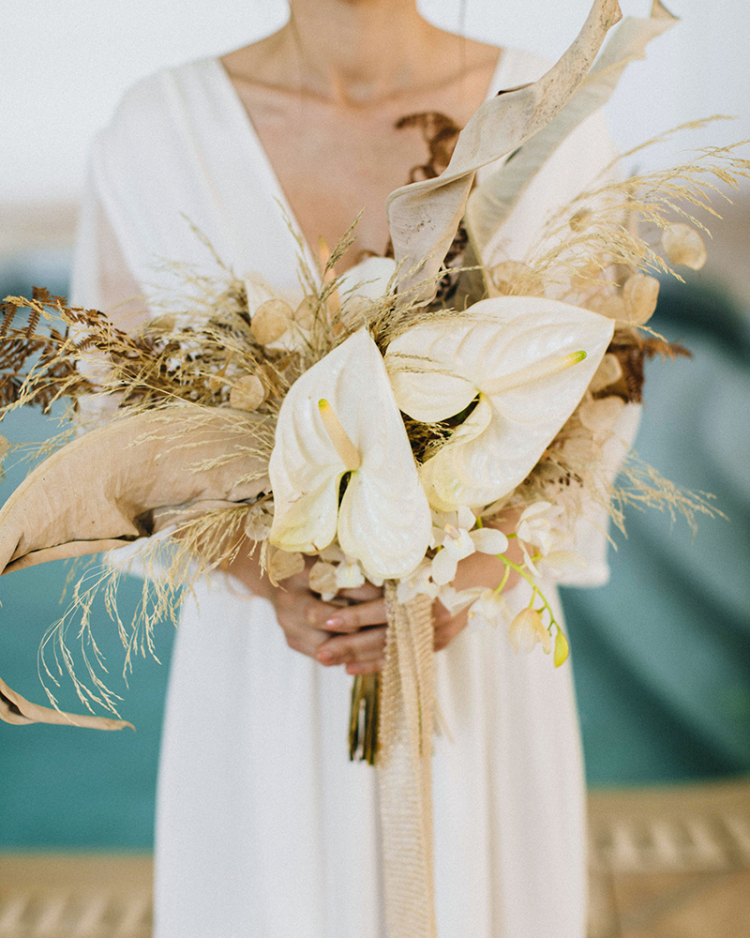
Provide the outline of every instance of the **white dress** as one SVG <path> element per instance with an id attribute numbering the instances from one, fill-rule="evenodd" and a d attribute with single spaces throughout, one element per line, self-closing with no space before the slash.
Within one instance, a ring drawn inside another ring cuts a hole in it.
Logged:
<path id="1" fill-rule="evenodd" d="M 218 574 L 185 603 L 172 663 L 161 759 L 156 840 L 156 938 L 385 938 L 375 770 L 348 761 L 346 733 L 351 679 L 342 668 L 327 669 L 288 648 L 269 603 Z M 434 770 L 437 918 L 440 938 L 583 938 L 585 931 L 585 847 L 583 767 L 570 665 L 555 670 L 544 653 L 515 657 L 504 631 L 467 631 L 437 656 L 437 696 L 448 731 L 435 741 Z M 279 208 L 291 212 L 257 136 L 220 62 L 212 59 L 161 72 L 132 88 L 94 148 L 88 196 L 84 203 L 74 281 L 74 300 L 99 306 L 105 217 L 130 271 L 141 284 L 165 284 L 160 258 L 211 266 L 180 213 L 190 217 L 238 273 L 257 271 L 281 289 L 297 285 L 297 248 Z M 529 189 L 506 226 L 508 256 L 520 258 L 547 210 L 578 192 L 612 156 L 601 119 L 596 115 L 565 143 Z M 508 50 L 501 56 L 491 92 L 533 79 L 544 69 L 538 58 Z M 603 538 L 586 538 L 591 586 L 606 579 Z"/>

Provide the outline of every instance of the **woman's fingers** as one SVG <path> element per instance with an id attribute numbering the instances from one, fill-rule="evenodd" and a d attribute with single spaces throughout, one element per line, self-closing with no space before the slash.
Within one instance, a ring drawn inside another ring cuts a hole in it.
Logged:
<path id="1" fill-rule="evenodd" d="M 367 581 L 365 584 L 359 587 L 340 590 L 337 595 L 360 602 L 369 601 L 382 597 L 384 588 L 375 586 Z"/>
<path id="2" fill-rule="evenodd" d="M 369 662 L 355 663 L 347 664 L 345 669 L 348 674 L 356 676 L 374 673 L 378 673 L 382 671 L 385 663 L 384 657 L 375 661 Z"/>
<path id="3" fill-rule="evenodd" d="M 375 625 L 383 625 L 387 623 L 387 613 L 384 599 L 378 599 L 343 608 L 334 609 L 333 615 L 329 614 L 318 626 L 332 632 L 354 632 L 364 627 Z"/>
<path id="4" fill-rule="evenodd" d="M 386 626 L 369 627 L 353 634 L 335 635 L 322 644 L 317 650 L 316 657 L 319 662 L 327 666 L 346 664 L 356 664 L 373 663 L 381 660 L 384 656 L 386 636 Z"/>
<path id="5" fill-rule="evenodd" d="M 284 632 L 288 647 L 314 658 L 317 649 L 331 636 L 321 624 L 335 611 L 334 607 L 317 599 L 306 588 L 296 589 L 276 590 L 273 597 L 278 622 Z"/>

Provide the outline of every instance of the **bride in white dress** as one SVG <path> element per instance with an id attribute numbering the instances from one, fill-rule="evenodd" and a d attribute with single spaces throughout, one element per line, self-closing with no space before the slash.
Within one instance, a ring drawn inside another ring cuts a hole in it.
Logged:
<path id="1" fill-rule="evenodd" d="M 334 245 L 363 207 L 355 244 L 340 269 L 353 265 L 358 251 L 384 252 L 388 239 L 383 202 L 390 191 L 406 182 L 411 168 L 428 160 L 419 129 L 394 129 L 402 115 L 438 111 L 462 126 L 487 96 L 539 77 L 546 65 L 532 55 L 464 40 L 426 24 L 410 0 L 291 0 L 291 22 L 274 36 L 237 52 L 160 72 L 130 90 L 94 148 L 76 258 L 73 301 L 109 310 L 132 294 L 170 285 L 159 262 L 165 258 L 210 268 L 210 260 L 184 220 L 185 215 L 208 237 L 220 256 L 240 274 L 258 273 L 280 289 L 297 288 L 298 248 L 283 215 L 301 232 L 310 262 L 320 235 Z M 156 847 L 156 938 L 385 938 L 376 785 L 372 767 L 348 761 L 346 735 L 351 675 L 378 669 L 382 662 L 385 613 L 377 590 L 356 592 L 362 604 L 342 610 L 321 602 L 308 591 L 304 574 L 275 591 L 243 555 L 231 570 L 201 583 L 185 603 L 172 664 L 160 769 Z M 544 654 L 514 656 L 505 630 L 475 632 L 436 605 L 437 698 L 448 732 L 436 739 L 434 759 L 435 870 L 438 931 L 443 938 L 583 938 L 585 931 L 584 778 L 570 665 L 554 670 Z M 529 188 L 506 225 L 501 257 L 521 258 L 548 210 L 575 195 L 612 158 L 601 118 L 596 114 L 567 140 Z M 464 585 L 499 581 L 496 559 L 477 553 L 460 564 Z M 606 579 L 603 537 L 584 537 L 589 564 L 585 586 Z"/>

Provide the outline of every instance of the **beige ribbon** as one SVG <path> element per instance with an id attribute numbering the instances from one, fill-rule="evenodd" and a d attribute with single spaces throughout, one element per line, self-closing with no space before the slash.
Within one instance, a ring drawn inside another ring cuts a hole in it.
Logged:
<path id="1" fill-rule="evenodd" d="M 420 595 L 406 604 L 397 603 L 395 583 L 387 582 L 385 592 L 388 616 L 386 660 L 381 679 L 378 765 L 382 831 L 384 848 L 386 921 L 389 938 L 437 938 L 434 902 L 431 773 L 432 740 L 434 727 L 434 636 L 430 597 Z"/>

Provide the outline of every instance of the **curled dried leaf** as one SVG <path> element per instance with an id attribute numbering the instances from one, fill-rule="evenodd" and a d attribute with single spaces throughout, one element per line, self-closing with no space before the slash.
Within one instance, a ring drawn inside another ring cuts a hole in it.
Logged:
<path id="1" fill-rule="evenodd" d="M 293 315 L 291 307 L 284 300 L 272 299 L 260 304 L 251 318 L 251 330 L 254 338 L 261 345 L 267 345 L 279 339 L 288 329 Z"/>
<path id="2" fill-rule="evenodd" d="M 239 379 L 232 388 L 230 394 L 230 406 L 235 409 L 251 412 L 257 409 L 263 402 L 267 395 L 267 390 L 262 380 L 256 375 L 248 375 Z"/>
<path id="3" fill-rule="evenodd" d="M 628 278 L 623 286 L 622 295 L 626 311 L 626 321 L 635 325 L 643 325 L 650 319 L 656 309 L 660 287 L 659 281 L 655 278 L 641 273 L 635 273 Z"/>
<path id="4" fill-rule="evenodd" d="M 664 230 L 661 240 L 670 262 L 675 265 L 687 267 L 694 270 L 700 270 L 704 265 L 707 257 L 705 245 L 699 232 L 687 224 L 681 223 L 675 223 Z"/>
<path id="5" fill-rule="evenodd" d="M 299 552 L 288 552 L 276 549 L 271 558 L 268 569 L 269 577 L 273 585 L 278 585 L 279 582 L 298 574 L 304 570 L 305 564 L 304 556 Z"/>

